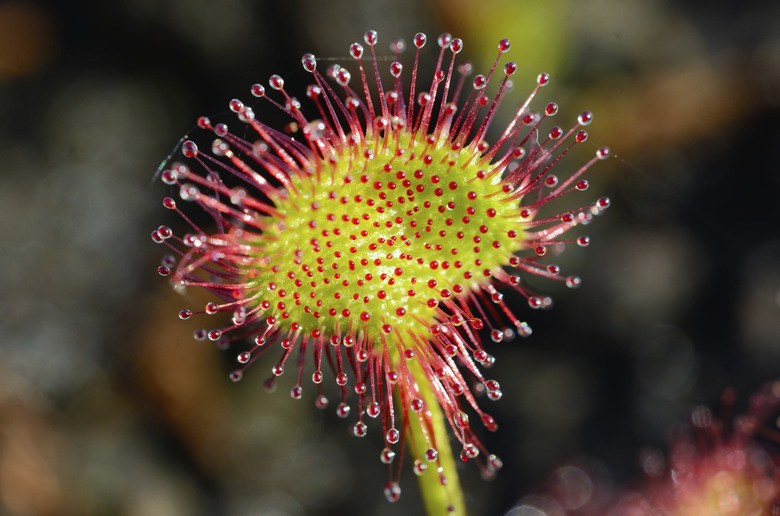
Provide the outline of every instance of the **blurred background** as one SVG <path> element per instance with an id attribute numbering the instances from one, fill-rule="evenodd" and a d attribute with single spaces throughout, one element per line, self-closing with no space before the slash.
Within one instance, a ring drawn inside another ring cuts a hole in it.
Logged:
<path id="1" fill-rule="evenodd" d="M 238 385 L 226 379 L 235 355 L 190 338 L 199 321 L 181 322 L 175 314 L 189 303 L 155 272 L 163 251 L 148 236 L 161 223 L 175 224 L 160 202 L 170 189 L 152 179 L 158 166 L 200 115 L 221 116 L 232 97 L 250 99 L 249 86 L 279 72 L 300 98 L 310 79 L 299 64 L 305 51 L 347 62 L 347 46 L 370 28 L 378 30 L 382 52 L 391 39 L 427 32 L 432 59 L 437 35 L 445 30 L 464 40 L 463 57 L 484 74 L 502 37 L 511 38 L 510 58 L 518 63 L 514 90 L 504 101 L 504 122 L 528 93 L 541 70 L 554 76 L 535 106 L 554 100 L 561 106 L 557 122 L 567 127 L 586 108 L 595 113 L 588 144 L 559 171 L 572 170 L 603 144 L 617 155 L 591 169 L 583 203 L 609 194 L 614 206 L 585 231 L 593 238 L 589 249 L 572 248 L 556 259 L 566 273 L 583 276 L 583 287 L 571 292 L 549 281 L 531 280 L 536 289 L 554 295 L 556 306 L 547 312 L 532 311 L 519 302 L 516 312 L 536 330 L 531 338 L 487 347 L 498 359 L 490 376 L 500 380 L 505 397 L 487 406 L 501 427 L 484 441 L 506 464 L 494 482 L 483 482 L 473 464 L 461 468 L 470 515 L 520 515 L 519 502 L 571 464 L 588 464 L 605 488 L 640 482 L 639 452 L 649 446 L 665 450 L 668 430 L 699 404 L 714 405 L 724 387 L 736 387 L 742 410 L 750 393 L 780 375 L 780 170 L 780 3 L 768 0 L 746 3 L 655 0 L 527 1 L 501 0 L 366 0 L 362 1 L 140 0 L 45 2 L 4 0 L 0 4 L 0 497 L 2 515 L 386 515 L 423 513 L 408 458 L 401 501 L 391 506 L 381 493 L 386 479 L 378 438 L 354 439 L 332 409 L 317 411 L 310 388 L 300 402 L 289 399 L 292 378 L 283 377 L 276 394 L 261 388 L 272 364 L 261 360 Z M 256 109 L 278 127 L 286 121 L 275 111 Z"/>

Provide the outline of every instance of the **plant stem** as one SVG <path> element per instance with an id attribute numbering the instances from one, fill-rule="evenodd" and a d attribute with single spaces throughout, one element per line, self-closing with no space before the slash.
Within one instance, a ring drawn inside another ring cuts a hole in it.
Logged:
<path id="1" fill-rule="evenodd" d="M 436 444 L 440 469 L 438 470 L 435 463 L 429 463 L 428 469 L 418 477 L 419 486 L 428 516 L 466 516 L 466 509 L 450 441 L 449 429 L 441 407 L 428 382 L 423 381 L 418 383 L 419 392 L 425 402 L 429 415 L 431 438 Z M 413 443 L 412 452 L 421 455 L 417 458 L 427 464 L 424 454 L 428 447 L 422 428 L 413 420 L 407 427 L 407 436 Z M 426 378 L 421 368 L 416 362 L 410 361 L 409 368 L 416 378 Z"/>

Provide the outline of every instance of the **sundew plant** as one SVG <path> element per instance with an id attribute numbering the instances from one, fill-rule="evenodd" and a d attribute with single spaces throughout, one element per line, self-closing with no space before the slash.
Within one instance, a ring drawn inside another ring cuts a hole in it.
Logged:
<path id="1" fill-rule="evenodd" d="M 429 514 L 466 513 L 454 464 L 456 459 L 476 463 L 487 477 L 493 475 L 502 464 L 478 439 L 475 424 L 494 432 L 499 426 L 485 405 L 503 396 L 499 381 L 485 375 L 494 360 L 484 342 L 501 343 L 532 333 L 502 292 L 515 291 L 532 309 L 549 308 L 552 300 L 527 288 L 523 276 L 531 274 L 577 287 L 581 280 L 548 261 L 549 249 L 589 245 L 589 237 L 571 230 L 588 223 L 610 205 L 607 198 L 579 200 L 589 184 L 582 176 L 594 163 L 609 156 L 608 148 L 597 148 L 589 161 L 572 165 L 564 158 L 570 149 L 587 141 L 592 114 L 586 111 L 561 128 L 551 122 L 559 107 L 550 101 L 535 111 L 531 102 L 551 78 L 543 72 L 536 79 L 518 78 L 533 87 L 522 105 L 505 108 L 501 106 L 517 68 L 511 61 L 500 64 L 511 43 L 501 39 L 494 65 L 485 73 L 472 76 L 472 66 L 457 59 L 465 43 L 447 34 L 439 35 L 435 68 L 426 71 L 419 63 L 428 38 L 422 33 L 413 36 L 408 59 L 401 59 L 407 46 L 401 39 L 390 43 L 391 60 L 379 60 L 378 33 L 367 31 L 363 42 L 349 46 L 350 67 L 334 65 L 323 71 L 315 55 L 304 54 L 301 66 L 312 75 L 307 88 L 288 88 L 278 74 L 250 88 L 256 104 L 270 104 L 290 117 L 284 129 L 265 125 L 249 104 L 237 99 L 228 102 L 238 121 L 231 128 L 201 116 L 197 126 L 215 135 L 210 147 L 202 150 L 191 139 L 182 143 L 182 161 L 168 163 L 160 176 L 173 192 L 162 204 L 182 216 L 179 230 L 161 226 L 151 233 L 153 240 L 169 249 L 157 271 L 177 288 L 205 288 L 214 298 L 203 306 L 184 308 L 180 318 L 202 317 L 205 328 L 194 333 L 197 340 L 212 340 L 227 349 L 235 341 L 252 343 L 236 354 L 237 366 L 229 377 L 237 382 L 257 360 L 271 373 L 270 385 L 283 375 L 295 400 L 309 396 L 320 409 L 333 404 L 339 417 L 347 419 L 356 438 L 375 433 L 382 442 L 377 458 L 389 468 L 385 494 L 391 503 L 401 496 L 399 480 L 404 450 L 408 450 Z M 493 127 L 499 109 L 509 109 L 509 123 L 503 128 Z M 191 214 L 204 211 L 213 222 L 199 225 Z M 209 316 L 222 313 L 232 316 L 226 325 Z"/>

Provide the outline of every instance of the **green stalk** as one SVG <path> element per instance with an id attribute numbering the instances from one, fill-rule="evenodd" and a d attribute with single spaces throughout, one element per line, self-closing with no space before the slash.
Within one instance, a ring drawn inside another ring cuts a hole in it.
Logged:
<path id="1" fill-rule="evenodd" d="M 447 481 L 446 485 L 442 485 L 436 463 L 428 463 L 428 469 L 418 477 L 419 486 L 428 516 L 466 516 L 466 509 L 450 441 L 450 431 L 442 409 L 428 382 L 422 381 L 416 384 L 430 414 L 432 437 L 436 442 L 438 454 L 438 458 L 443 474 Z M 411 421 L 407 426 L 407 436 L 413 443 L 412 451 L 421 455 L 416 458 L 427 464 L 424 454 L 428 447 L 420 425 L 415 421 Z M 425 379 L 425 375 L 421 367 L 414 361 L 408 361 L 408 368 L 415 378 Z M 454 508 L 454 512 L 450 512 L 450 507 Z"/>

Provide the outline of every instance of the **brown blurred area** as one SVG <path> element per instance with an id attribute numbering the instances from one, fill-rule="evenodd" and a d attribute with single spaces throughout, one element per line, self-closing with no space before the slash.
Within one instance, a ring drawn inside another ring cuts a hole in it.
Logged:
<path id="1" fill-rule="evenodd" d="M 421 514 L 412 472 L 403 474 L 401 502 L 390 506 L 381 494 L 386 477 L 375 427 L 363 441 L 347 436 L 348 423 L 314 407 L 315 388 L 305 381 L 302 401 L 289 399 L 293 374 L 283 376 L 273 394 L 262 388 L 274 358 L 261 359 L 238 385 L 227 380 L 236 354 L 192 339 L 192 331 L 210 321 L 179 321 L 178 310 L 203 306 L 197 293 L 178 294 L 155 271 L 163 252 L 148 236 L 160 224 L 177 224 L 159 202 L 171 191 L 153 179 L 156 169 L 200 115 L 222 116 L 231 97 L 250 99 L 249 86 L 279 72 L 301 99 L 309 79 L 298 63 L 304 51 L 348 63 L 347 48 L 369 28 L 378 30 L 382 48 L 393 39 L 426 32 L 431 46 L 444 30 L 464 39 L 463 55 L 482 73 L 495 60 L 498 40 L 508 36 L 519 67 L 499 118 L 508 119 L 544 70 L 554 78 L 536 99 L 536 108 L 553 99 L 561 105 L 557 123 L 568 127 L 585 108 L 595 113 L 588 144 L 574 151 L 561 175 L 607 144 L 617 156 L 591 169 L 583 203 L 608 194 L 614 205 L 586 231 L 594 238 L 588 250 L 571 249 L 556 259 L 567 273 L 581 275 L 584 287 L 570 292 L 539 279 L 530 283 L 557 299 L 551 312 L 516 308 L 535 330 L 531 339 L 492 346 L 504 398 L 490 407 L 501 429 L 485 439 L 506 465 L 494 482 L 484 482 L 468 464 L 461 472 L 471 514 L 508 514 L 519 498 L 552 475 L 577 475 L 560 464 L 585 455 L 617 483 L 634 477 L 640 449 L 647 445 L 663 447 L 666 430 L 696 405 L 713 402 L 727 385 L 747 394 L 780 374 L 780 165 L 780 4 L 764 0 L 737 7 L 732 2 L 596 1 L 517 2 L 510 0 L 267 2 L 244 0 L 141 0 L 50 2 L 0 1 L 0 345 L 0 515 L 362 515 Z M 287 121 L 270 109 L 262 114 L 276 127 Z"/>
<path id="2" fill-rule="evenodd" d="M 41 6 L 34 3 L 19 1 L 8 1 L 0 4 L 0 77 L 5 80 L 38 74 L 53 62 L 57 52 L 58 34 L 50 12 Z"/>

